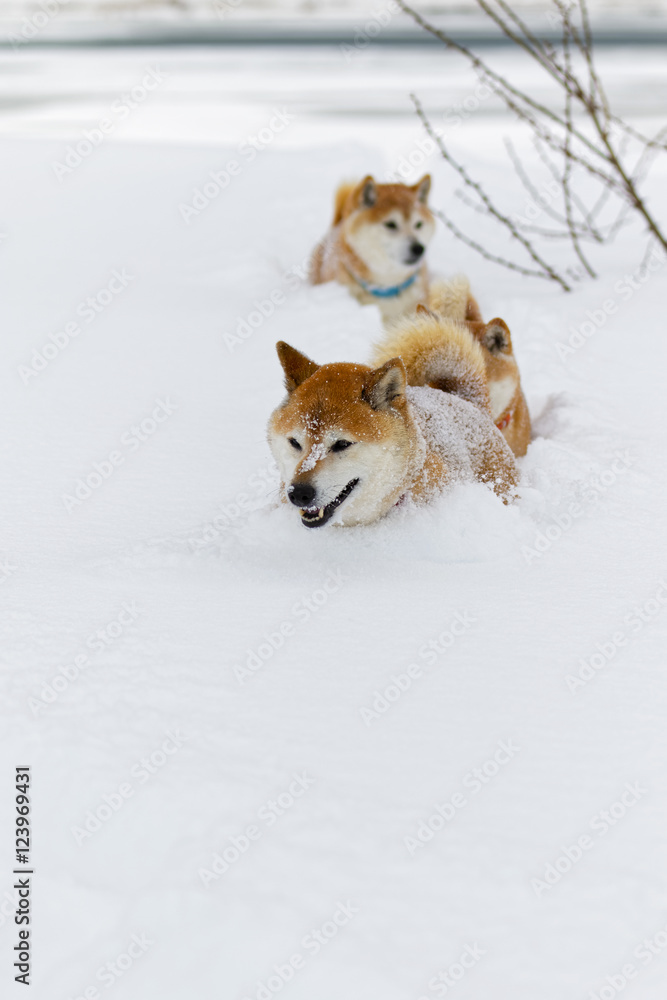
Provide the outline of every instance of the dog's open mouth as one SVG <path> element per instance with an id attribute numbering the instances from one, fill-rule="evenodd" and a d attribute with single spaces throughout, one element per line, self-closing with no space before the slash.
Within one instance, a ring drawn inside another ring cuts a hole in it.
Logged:
<path id="1" fill-rule="evenodd" d="M 301 515 L 302 523 L 308 527 L 317 527 L 322 526 L 327 523 L 334 513 L 337 508 L 343 503 L 353 490 L 358 483 L 360 479 L 355 479 L 350 481 L 340 494 L 332 501 L 324 507 L 317 508 L 315 507 L 301 508 Z"/>

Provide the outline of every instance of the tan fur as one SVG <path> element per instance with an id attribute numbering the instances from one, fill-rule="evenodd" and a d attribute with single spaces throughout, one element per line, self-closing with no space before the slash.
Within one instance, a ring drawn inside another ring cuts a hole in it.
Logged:
<path id="1" fill-rule="evenodd" d="M 513 353 L 510 332 L 503 320 L 496 318 L 487 323 L 470 321 L 466 325 L 481 345 L 484 355 L 490 396 L 492 403 L 492 418 L 503 434 L 514 454 L 518 457 L 525 455 L 531 439 L 531 424 L 527 403 L 521 387 L 519 369 Z M 502 347 L 495 347 L 494 340 L 502 341 Z"/>
<path id="2" fill-rule="evenodd" d="M 299 354 L 292 349 L 293 355 L 288 361 L 283 351 L 281 359 L 286 370 L 286 382 L 294 387 L 284 407 L 277 409 L 272 418 L 272 426 L 280 433 L 286 433 L 295 419 L 307 423 L 316 437 L 327 426 L 343 424 L 355 439 L 372 442 L 388 431 L 392 421 L 389 413 L 376 413 L 373 419 L 369 420 L 369 407 L 365 398 L 367 382 L 372 370 L 367 366 L 350 363 L 331 364 L 318 366 L 308 360 L 315 370 L 298 382 L 294 382 L 299 376 L 294 367 L 294 355 Z M 301 367 L 300 372 L 305 372 L 307 368 Z"/>
<path id="3" fill-rule="evenodd" d="M 429 292 L 428 304 L 429 308 L 443 316 L 462 321 L 467 320 L 477 321 L 482 319 L 478 304 L 472 295 L 468 279 L 462 275 L 458 275 L 446 281 L 442 280 L 433 283 Z"/>
<path id="4" fill-rule="evenodd" d="M 525 454 L 531 439 L 531 426 L 528 408 L 521 386 L 519 369 L 513 352 L 510 332 L 503 320 L 496 318 L 487 324 L 483 322 L 479 308 L 471 293 L 467 278 L 460 276 L 450 281 L 439 283 L 433 286 L 428 306 L 441 315 L 464 321 L 481 346 L 484 357 L 491 404 L 491 414 L 493 419 L 500 429 L 515 455 L 519 457 Z M 494 327 L 499 327 L 498 332 L 504 342 L 503 349 L 494 347 Z"/>
<path id="5" fill-rule="evenodd" d="M 476 406 L 487 418 L 492 419 L 487 379 L 486 350 L 468 327 L 472 324 L 442 317 L 420 306 L 415 316 L 407 318 L 391 327 L 380 342 L 373 347 L 371 360 L 373 364 L 381 364 L 391 357 L 399 356 L 405 365 L 408 382 L 410 386 L 428 386 L 459 396 Z M 488 466 L 480 469 L 480 478 L 485 482 L 497 476 L 508 483 L 505 458 L 492 450 L 487 457 Z M 468 308 L 467 281 L 461 287 L 462 312 Z"/>
<path id="6" fill-rule="evenodd" d="M 338 188 L 335 193 L 334 200 L 334 216 L 332 225 L 337 226 L 343 219 L 345 212 L 345 207 L 350 197 L 358 186 L 358 182 L 354 181 L 350 182 L 343 182 Z"/>
<path id="7" fill-rule="evenodd" d="M 375 273 L 365 260 L 351 246 L 355 236 L 363 227 L 379 224 L 392 212 L 398 212 L 407 222 L 413 212 L 418 212 L 431 234 L 434 226 L 434 219 L 425 201 L 420 196 L 420 188 L 425 182 L 430 186 L 429 174 L 412 186 L 397 183 L 377 185 L 369 174 L 359 182 L 344 182 L 335 193 L 332 225 L 325 237 L 314 249 L 311 260 L 309 277 L 312 285 L 335 281 L 343 285 L 361 304 L 374 304 L 378 306 L 385 321 L 390 322 L 414 310 L 418 302 L 427 301 L 429 289 L 428 271 L 424 259 L 418 267 L 405 267 L 404 277 L 385 280 L 383 274 Z M 362 287 L 356 279 L 378 287 L 400 285 L 410 274 L 416 272 L 417 276 L 413 284 L 395 297 L 389 298 L 374 295 Z M 370 181 L 377 198 L 372 206 L 365 205 L 363 195 L 365 187 Z"/>
<path id="8" fill-rule="evenodd" d="M 358 482 L 336 510 L 337 522 L 348 525 L 371 522 L 384 515 L 406 494 L 424 503 L 454 481 L 471 477 L 490 486 L 507 503 L 519 478 L 511 452 L 490 419 L 484 381 L 484 364 L 481 350 L 465 327 L 458 327 L 449 339 L 438 332 L 443 324 L 424 316 L 418 325 L 395 332 L 394 342 L 401 346 L 411 370 L 440 384 L 451 367 L 460 390 L 470 398 L 430 389 L 426 395 L 408 399 L 406 367 L 400 357 L 390 357 L 377 367 L 345 363 L 318 366 L 286 343 L 277 345 L 289 396 L 272 414 L 269 424 L 269 442 L 281 470 L 283 494 L 305 486 L 320 492 L 312 504 L 296 502 L 304 519 L 318 509 L 322 510 L 354 481 Z M 334 443 L 342 437 L 352 444 L 341 454 L 335 454 Z M 448 429 L 444 438 L 436 432 L 443 418 Z M 425 406 L 435 405 L 433 424 Z M 289 451 L 296 437 L 299 448 Z"/>
<path id="9" fill-rule="evenodd" d="M 490 407 L 483 350 L 464 324 L 432 314 L 428 314 L 419 307 L 416 317 L 406 319 L 393 326 L 379 343 L 374 345 L 371 361 L 378 366 L 392 357 L 400 356 L 406 368 L 409 386 L 430 386 L 458 395 L 472 403 L 490 417 Z"/>

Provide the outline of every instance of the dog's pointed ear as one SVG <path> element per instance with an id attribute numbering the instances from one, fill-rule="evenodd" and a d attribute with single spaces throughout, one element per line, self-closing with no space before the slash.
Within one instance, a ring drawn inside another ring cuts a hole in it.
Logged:
<path id="1" fill-rule="evenodd" d="M 285 388 L 290 393 L 318 370 L 319 366 L 303 354 L 285 342 L 281 341 L 276 344 L 277 353 L 285 375 Z"/>
<path id="2" fill-rule="evenodd" d="M 376 183 L 372 175 L 367 175 L 358 186 L 358 203 L 361 208 L 371 208 L 376 204 L 377 198 L 377 188 Z"/>
<path id="3" fill-rule="evenodd" d="M 479 338 L 490 353 L 497 355 L 503 353 L 511 353 L 512 349 L 511 338 L 509 329 L 506 323 L 500 318 L 494 318 L 481 329 Z"/>
<path id="4" fill-rule="evenodd" d="M 433 311 L 425 305 L 423 303 L 419 303 L 416 308 L 416 314 L 419 316 L 426 317 L 436 321 L 440 318 L 437 313 Z"/>
<path id="5" fill-rule="evenodd" d="M 370 372 L 365 381 L 362 394 L 364 400 L 375 410 L 383 410 L 391 408 L 393 402 L 405 396 L 407 377 L 404 364 L 400 356 L 387 361 L 383 366 Z"/>
<path id="6" fill-rule="evenodd" d="M 426 174 L 423 178 L 414 185 L 412 189 L 416 192 L 417 200 L 423 204 L 427 203 L 428 198 L 431 187 L 431 178 L 430 174 Z"/>

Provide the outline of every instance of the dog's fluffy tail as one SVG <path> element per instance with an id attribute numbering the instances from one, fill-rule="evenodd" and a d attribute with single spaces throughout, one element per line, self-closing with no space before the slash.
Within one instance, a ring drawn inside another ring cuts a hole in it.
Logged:
<path id="1" fill-rule="evenodd" d="M 374 346 L 372 363 L 378 366 L 397 356 L 402 358 L 408 374 L 408 384 L 415 386 L 431 386 L 466 399 L 484 412 L 490 414 L 489 397 L 483 351 L 464 323 L 434 314 L 423 309 L 413 316 L 401 321 L 389 329 L 383 340 Z"/>
<path id="2" fill-rule="evenodd" d="M 458 275 L 446 281 L 442 280 L 433 283 L 429 292 L 429 308 L 441 315 L 460 321 L 469 320 L 481 321 L 481 315 L 478 304 L 472 295 L 468 279 L 462 275 Z"/>

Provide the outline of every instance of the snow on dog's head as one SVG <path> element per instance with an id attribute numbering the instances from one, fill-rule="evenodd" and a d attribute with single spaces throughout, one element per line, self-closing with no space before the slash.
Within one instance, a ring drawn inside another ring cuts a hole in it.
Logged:
<path id="1" fill-rule="evenodd" d="M 401 358 L 393 358 L 377 369 L 350 363 L 329 364 L 320 366 L 284 342 L 277 344 L 279 358 L 284 370 L 288 397 L 270 418 L 268 434 L 270 447 L 280 470 L 284 497 L 298 509 L 303 525 L 318 528 L 331 520 L 340 525 L 368 524 L 385 514 L 403 494 L 420 447 L 406 400 L 406 373 Z"/>
<path id="2" fill-rule="evenodd" d="M 345 241 L 349 247 L 374 275 L 388 283 L 401 281 L 422 264 L 425 251 L 435 232 L 435 222 L 428 205 L 431 177 L 427 174 L 413 186 L 398 183 L 378 184 L 370 174 L 357 184 L 346 187 L 337 208 L 334 224 L 340 224 Z"/>

